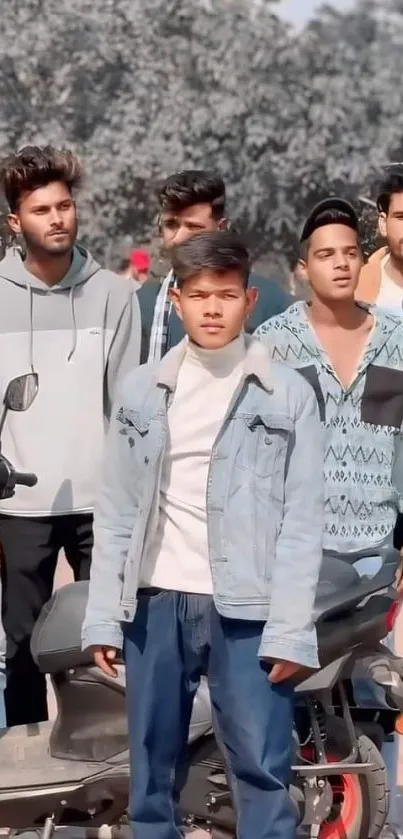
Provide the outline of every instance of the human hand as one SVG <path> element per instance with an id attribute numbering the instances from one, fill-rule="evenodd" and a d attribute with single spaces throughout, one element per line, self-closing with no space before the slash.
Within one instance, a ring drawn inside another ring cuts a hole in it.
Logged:
<path id="1" fill-rule="evenodd" d="M 273 666 L 268 676 L 268 680 L 275 685 L 291 679 L 298 673 L 304 669 L 301 665 L 294 662 L 284 661 L 278 661 L 273 664 Z"/>
<path id="2" fill-rule="evenodd" d="M 115 678 L 117 677 L 118 673 L 117 667 L 113 665 L 117 655 L 117 649 L 109 646 L 93 646 L 91 649 L 95 663 L 107 676 Z"/>

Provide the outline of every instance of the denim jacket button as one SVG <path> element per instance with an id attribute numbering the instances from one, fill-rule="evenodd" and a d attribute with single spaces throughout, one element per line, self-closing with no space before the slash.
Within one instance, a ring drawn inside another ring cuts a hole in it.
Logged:
<path id="1" fill-rule="evenodd" d="M 266 445 L 270 445 L 272 441 L 271 440 L 269 436 L 266 436 L 264 440 L 264 441 Z"/>

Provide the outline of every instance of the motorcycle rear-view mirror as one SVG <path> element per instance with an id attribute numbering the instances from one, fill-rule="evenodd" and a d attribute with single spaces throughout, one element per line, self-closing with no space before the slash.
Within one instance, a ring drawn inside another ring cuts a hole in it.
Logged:
<path id="1" fill-rule="evenodd" d="M 3 402 L 4 408 L 0 420 L 0 437 L 3 430 L 6 417 L 9 411 L 22 412 L 26 411 L 32 404 L 37 394 L 39 387 L 39 381 L 37 373 L 32 372 L 12 379 L 9 383 L 6 390 Z"/>
<path id="2" fill-rule="evenodd" d="M 4 399 L 4 405 L 6 410 L 21 412 L 26 411 L 32 404 L 37 394 L 39 385 L 37 373 L 32 372 L 18 377 L 10 381 L 7 387 Z"/>

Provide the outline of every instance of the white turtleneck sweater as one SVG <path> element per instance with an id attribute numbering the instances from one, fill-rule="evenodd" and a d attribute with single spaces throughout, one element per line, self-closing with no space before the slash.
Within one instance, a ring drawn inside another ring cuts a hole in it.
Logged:
<path id="1" fill-rule="evenodd" d="M 143 567 L 140 585 L 200 594 L 213 594 L 208 545 L 206 501 L 207 483 L 212 449 L 235 391 L 241 379 L 245 354 L 245 341 L 243 335 L 220 350 L 204 350 L 189 342 L 179 372 L 173 400 L 168 410 L 168 437 L 162 472 L 160 498 L 159 522 L 155 538 L 148 548 Z"/>

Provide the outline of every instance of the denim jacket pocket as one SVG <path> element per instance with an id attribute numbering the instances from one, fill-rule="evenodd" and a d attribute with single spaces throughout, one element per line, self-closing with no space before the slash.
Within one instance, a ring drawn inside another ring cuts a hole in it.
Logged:
<path id="1" fill-rule="evenodd" d="M 245 424 L 242 432 L 243 436 L 240 445 L 238 463 L 241 468 L 260 478 L 266 478 L 274 475 L 278 458 L 284 451 L 284 462 L 289 438 L 294 429 L 294 424 L 291 418 L 285 415 L 274 414 L 272 415 L 256 415 L 244 418 Z"/>
<path id="2" fill-rule="evenodd" d="M 145 421 L 138 412 L 132 410 L 121 408 L 117 415 L 117 420 L 121 423 L 120 434 L 127 440 L 128 449 L 131 453 L 129 458 L 134 458 L 133 463 L 135 468 L 139 470 L 138 479 L 143 480 L 142 469 L 150 462 L 149 447 L 150 420 Z"/>
<path id="3" fill-rule="evenodd" d="M 131 409 L 126 409 L 122 406 L 118 411 L 116 420 L 122 424 L 122 433 L 129 435 L 131 430 L 143 437 L 148 433 L 150 426 L 150 419 L 145 420 L 141 417 L 140 413 Z"/>

